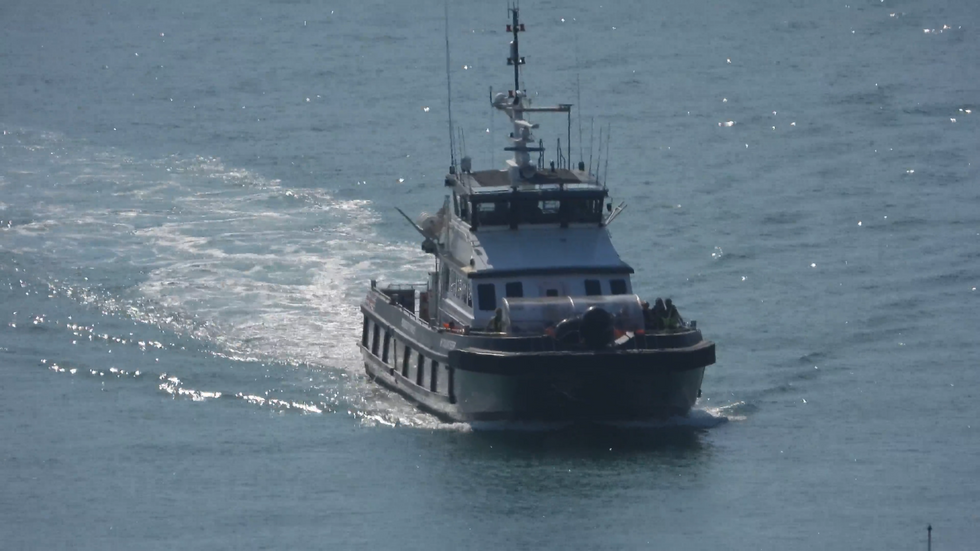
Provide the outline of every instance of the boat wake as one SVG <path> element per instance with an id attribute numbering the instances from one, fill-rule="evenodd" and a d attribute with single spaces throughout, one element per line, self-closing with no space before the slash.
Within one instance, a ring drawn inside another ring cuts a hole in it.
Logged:
<path id="1" fill-rule="evenodd" d="M 8 167 L 0 177 L 5 192 L 2 221 L 7 266 L 19 266 L 16 279 L 24 292 L 56 301 L 65 316 L 50 314 L 31 323 L 31 328 L 57 328 L 59 338 L 89 342 L 92 366 L 65 372 L 109 374 L 121 346 L 132 349 L 143 380 L 159 378 L 158 390 L 178 399 L 244 403 L 283 411 L 347 413 L 369 423 L 414 424 L 411 411 L 399 411 L 400 398 L 377 394 L 367 382 L 356 343 L 360 327 L 358 305 L 365 282 L 377 272 L 415 279 L 427 269 L 410 244 L 392 243 L 378 234 L 378 216 L 368 200 L 340 198 L 323 189 L 292 189 L 282 182 L 211 157 L 180 155 L 142 160 L 115 148 L 106 149 L 59 134 L 20 128 L 5 130 Z M 203 380 L 201 369 L 222 369 L 218 364 L 188 368 L 183 348 L 223 361 L 232 362 L 249 380 L 222 375 Z M 46 367 L 78 364 L 71 355 L 49 358 Z M 145 347 L 157 351 L 145 366 Z M 140 346 L 140 341 L 163 343 L 162 347 Z"/>
<path id="2" fill-rule="evenodd" d="M 433 416 L 418 410 L 413 405 L 393 393 L 383 404 L 377 403 L 378 409 L 357 414 L 363 426 L 372 427 L 395 427 L 458 432 L 464 433 L 481 432 L 549 432 L 565 431 L 577 427 L 603 427 L 626 430 L 662 430 L 679 429 L 704 430 L 716 428 L 731 421 L 745 420 L 743 416 L 732 415 L 732 411 L 738 407 L 738 403 L 720 407 L 704 408 L 694 408 L 687 415 L 660 419 L 621 421 L 566 421 L 558 422 L 536 421 L 494 421 L 468 422 L 444 422 Z"/>

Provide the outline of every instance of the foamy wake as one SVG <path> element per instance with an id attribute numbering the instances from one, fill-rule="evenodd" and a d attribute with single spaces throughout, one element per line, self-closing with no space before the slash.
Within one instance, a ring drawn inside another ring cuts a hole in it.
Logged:
<path id="1" fill-rule="evenodd" d="M 402 427 L 463 432 L 492 432 L 496 431 L 519 432 L 544 432 L 561 431 L 577 425 L 607 426 L 619 429 L 653 430 L 664 429 L 711 429 L 732 421 L 741 420 L 745 417 L 729 417 L 725 412 L 733 408 L 735 404 L 718 408 L 692 409 L 686 416 L 676 416 L 664 419 L 620 421 L 570 422 L 518 421 L 456 422 L 448 423 L 419 411 L 406 402 L 385 411 L 365 412 L 359 416 L 364 425 L 373 426 Z"/>
<path id="2" fill-rule="evenodd" d="M 31 194 L 4 196 L 3 211 L 30 204 L 30 213 L 7 230 L 5 245 L 12 253 L 33 256 L 50 253 L 65 268 L 47 282 L 51 292 L 97 307 L 105 313 L 124 316 L 209 343 L 226 358 L 326 371 L 311 378 L 331 386 L 326 407 L 303 400 L 298 404 L 252 399 L 256 405 L 307 411 L 350 408 L 359 417 L 364 407 L 380 411 L 403 401 L 388 394 L 374 395 L 364 377 L 356 344 L 361 326 L 357 307 L 369 280 L 379 274 L 410 281 L 423 279 L 428 265 L 412 243 L 391 243 L 376 232 L 380 218 L 369 201 L 340 199 L 320 189 L 296 189 L 245 169 L 227 166 L 218 158 L 175 156 L 153 160 L 138 160 L 117 150 L 103 150 L 56 134 L 17 129 L 7 159 L 4 189 L 16 192 L 31 187 Z M 177 397 L 205 400 L 254 395 L 234 389 L 193 389 L 164 380 L 160 389 Z M 106 287 L 74 273 L 135 281 L 133 288 Z M 400 424 L 413 422 L 409 411 L 386 414 Z M 334 378 L 333 369 L 347 374 Z"/>

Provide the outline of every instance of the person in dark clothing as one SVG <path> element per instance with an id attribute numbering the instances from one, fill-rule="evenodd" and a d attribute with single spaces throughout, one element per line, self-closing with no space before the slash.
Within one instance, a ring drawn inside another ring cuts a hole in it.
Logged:
<path id="1" fill-rule="evenodd" d="M 665 317 L 665 324 L 668 329 L 675 329 L 679 327 L 684 323 L 676 307 L 668 297 L 665 302 L 665 306 L 667 313 Z"/>
<path id="2" fill-rule="evenodd" d="M 651 314 L 653 321 L 653 328 L 657 330 L 661 330 L 665 328 L 665 322 L 668 312 L 663 299 L 658 297 L 652 310 L 651 309 Z"/>
<path id="3" fill-rule="evenodd" d="M 649 302 L 644 301 L 642 304 L 642 311 L 644 322 L 644 330 L 651 330 L 655 328 L 655 322 L 651 308 Z"/>
<path id="4" fill-rule="evenodd" d="M 487 330 L 491 332 L 502 332 L 503 330 L 502 309 L 498 307 L 495 311 L 494 317 L 490 320 L 487 326 Z"/>

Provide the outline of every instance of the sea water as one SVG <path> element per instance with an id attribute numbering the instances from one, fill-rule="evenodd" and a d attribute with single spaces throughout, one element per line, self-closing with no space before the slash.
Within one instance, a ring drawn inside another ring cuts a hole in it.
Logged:
<path id="1" fill-rule="evenodd" d="M 366 380 L 357 347 L 359 308 L 369 281 L 422 281 L 432 265 L 395 206 L 411 214 L 438 209 L 450 160 L 443 2 L 59 2 L 0 4 L 0 548 L 11 549 L 327 548 L 332 549 L 924 549 L 931 522 L 934 549 L 969 549 L 980 540 L 979 316 L 980 280 L 980 11 L 969 1 L 522 2 L 523 85 L 539 106 L 574 102 L 576 117 L 537 116 L 550 161 L 557 142 L 608 180 L 611 194 L 629 206 L 610 228 L 622 258 L 635 267 L 634 289 L 646 298 L 671 297 L 717 346 L 718 362 L 706 370 L 701 401 L 686 419 L 614 425 L 444 424 Z M 510 89 L 506 3 L 470 1 L 449 5 L 453 120 L 460 149 L 480 168 L 500 167 L 505 159 L 506 118 L 490 109 L 489 94 Z"/>

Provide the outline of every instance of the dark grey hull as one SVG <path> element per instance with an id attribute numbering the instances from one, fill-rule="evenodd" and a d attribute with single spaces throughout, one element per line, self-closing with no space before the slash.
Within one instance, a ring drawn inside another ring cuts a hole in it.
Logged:
<path id="1" fill-rule="evenodd" d="M 601 368 L 588 371 L 572 370 L 552 377 L 507 375 L 471 372 L 454 369 L 452 396 L 431 391 L 386 365 L 368 351 L 364 354 L 366 371 L 377 382 L 406 396 L 424 410 L 446 420 L 461 421 L 535 420 L 550 421 L 577 420 L 627 420 L 660 418 L 686 414 L 694 405 L 698 397 L 705 367 L 681 371 L 651 373 L 613 374 L 603 373 Z"/>
<path id="2" fill-rule="evenodd" d="M 623 347 L 600 351 L 557 350 L 551 337 L 522 338 L 464 334 L 435 330 L 401 307 L 384 302 L 380 293 L 377 301 L 367 300 L 362 308 L 365 318 L 361 345 L 366 371 L 373 380 L 406 396 L 424 410 L 450 421 L 536 420 L 546 421 L 583 420 L 632 420 L 684 415 L 693 407 L 699 395 L 705 367 L 715 362 L 715 344 L 704 340 L 696 329 L 678 334 L 640 337 Z"/>

